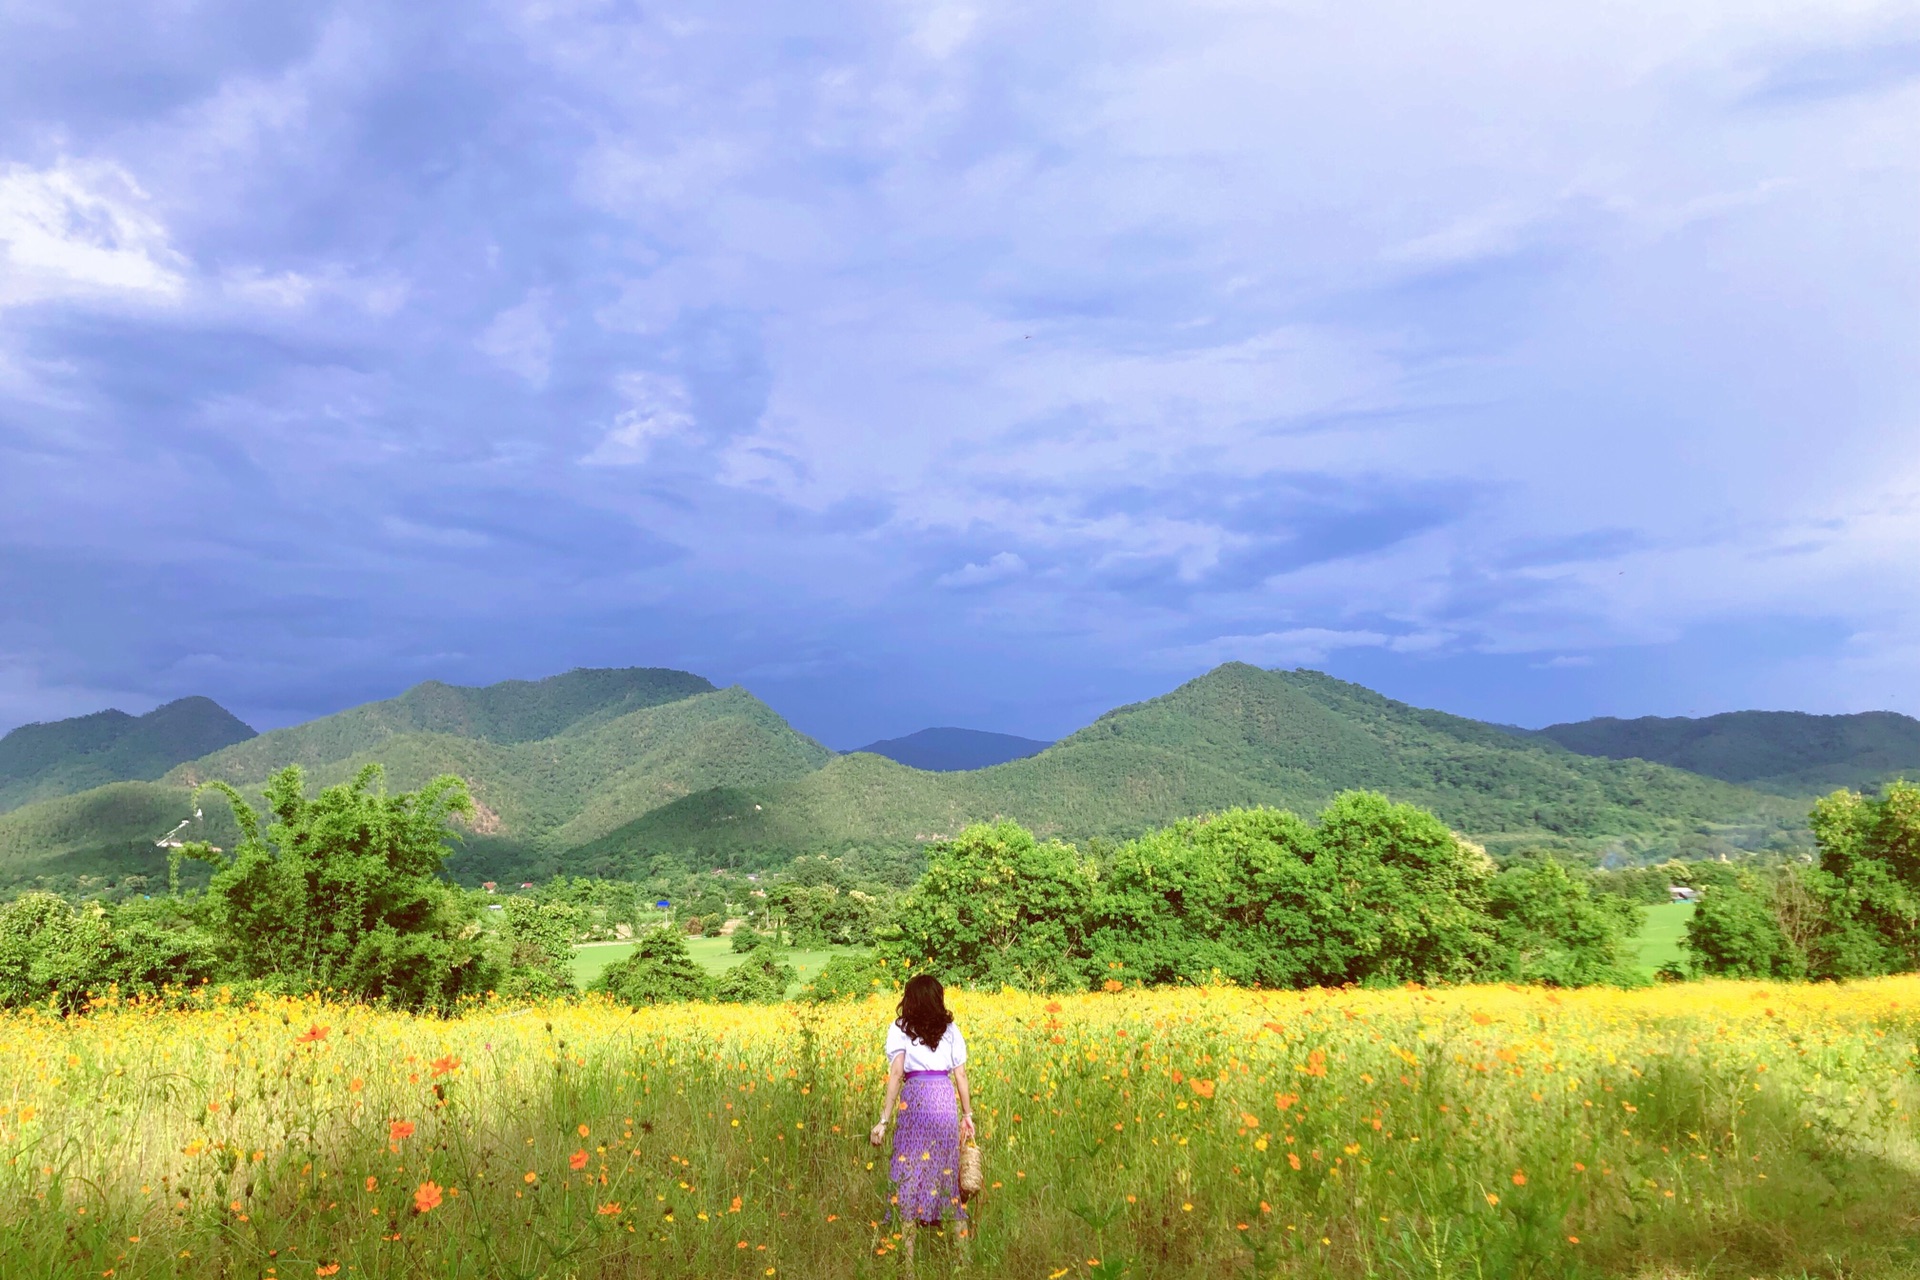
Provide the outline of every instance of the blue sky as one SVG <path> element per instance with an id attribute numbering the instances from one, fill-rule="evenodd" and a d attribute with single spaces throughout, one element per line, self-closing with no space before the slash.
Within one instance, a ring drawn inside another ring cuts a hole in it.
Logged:
<path id="1" fill-rule="evenodd" d="M 1920 710 L 1920 15 L 1911 4 L 1652 3 L 940 3 L 108 4 L 14 0 L 0 17 L 0 726 L 204 692 L 267 727 L 439 679 L 473 683 L 592 665 L 674 665 L 749 687 L 831 746 L 947 723 L 1051 737 L 1227 660 L 1320 667 L 1426 705 L 1512 722 L 1756 707 Z"/>

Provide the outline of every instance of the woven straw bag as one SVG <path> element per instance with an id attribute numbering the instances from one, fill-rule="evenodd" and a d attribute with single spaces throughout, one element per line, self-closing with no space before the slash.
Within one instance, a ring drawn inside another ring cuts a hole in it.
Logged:
<path id="1" fill-rule="evenodd" d="M 959 1189 L 963 1200 L 967 1200 L 980 1193 L 984 1185 L 982 1154 L 977 1144 L 970 1139 L 963 1146 L 959 1155 Z"/>

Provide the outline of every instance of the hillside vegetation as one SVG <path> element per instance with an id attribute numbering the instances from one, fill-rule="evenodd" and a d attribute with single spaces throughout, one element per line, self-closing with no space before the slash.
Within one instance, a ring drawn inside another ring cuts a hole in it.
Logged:
<path id="1" fill-rule="evenodd" d="M 1895 778 L 1920 778 L 1920 720 L 1892 712 L 1872 712 L 1849 715 L 1817 715 L 1795 712 L 1742 711 L 1695 719 L 1680 717 L 1603 718 L 1548 726 L 1537 733 L 1568 749 L 1585 755 L 1618 759 L 1637 758 L 1782 795 L 1811 798 L 1840 788 L 1873 789 Z"/>
<path id="2" fill-rule="evenodd" d="M 507 872 L 536 863 L 545 851 L 587 842 L 669 801 L 709 787 L 768 785 L 817 769 L 833 753 L 792 730 L 776 713 L 740 688 L 721 690 L 687 673 L 644 669 L 628 671 L 581 671 L 539 682 L 513 682 L 474 690 L 428 683 L 395 698 L 252 739 L 176 768 L 157 784 L 119 784 L 0 815 L 0 877 L 97 871 L 130 859 L 144 875 L 156 864 L 151 841 L 191 811 L 191 785 L 215 779 L 254 789 L 278 768 L 299 763 L 320 786 L 346 781 L 367 763 L 382 763 L 391 787 L 413 789 L 446 772 L 468 780 L 475 803 L 462 873 Z M 189 835 L 220 841 L 222 828 L 198 826 Z"/>
<path id="3" fill-rule="evenodd" d="M 214 701 L 201 696 L 172 701 L 139 717 L 112 709 L 59 721 L 24 725 L 0 738 L 0 814 L 31 803 L 74 794 L 111 783 L 157 779 L 177 765 L 255 736 L 253 730 Z"/>
<path id="4" fill-rule="evenodd" d="M 717 788 L 680 799 L 567 855 L 570 869 L 603 869 L 650 852 L 696 850 L 708 855 L 775 861 L 808 850 L 914 843 L 951 836 L 970 822 L 1009 818 L 1047 838 L 1122 840 L 1189 815 L 1258 804 L 1311 812 L 1348 789 L 1370 789 L 1431 809 L 1451 826 L 1497 846 L 1527 842 L 1578 845 L 1627 836 L 1652 844 L 1694 834 L 1703 824 L 1746 828 L 1746 835 L 1799 827 L 1803 806 L 1656 764 L 1589 758 L 1479 722 L 1410 706 L 1312 671 L 1270 671 L 1229 663 L 1157 699 L 1120 708 L 1036 756 L 980 771 L 938 774 L 913 770 L 869 754 L 840 757 L 814 773 L 774 786 Z"/>

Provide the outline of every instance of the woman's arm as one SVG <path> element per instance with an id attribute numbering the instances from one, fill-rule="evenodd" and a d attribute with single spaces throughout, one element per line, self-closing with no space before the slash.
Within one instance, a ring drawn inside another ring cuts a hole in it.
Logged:
<path id="1" fill-rule="evenodd" d="M 961 1132 L 963 1138 L 972 1139 L 975 1131 L 970 1085 L 964 1063 L 952 1069 L 952 1077 L 957 1088 L 961 1109 Z"/>
<path id="2" fill-rule="evenodd" d="M 880 1146 L 883 1142 L 888 1122 L 895 1112 L 904 1074 L 905 1051 L 893 1055 L 890 1063 L 885 1092 L 885 1099 L 881 1116 L 870 1132 L 870 1140 L 873 1146 Z"/>

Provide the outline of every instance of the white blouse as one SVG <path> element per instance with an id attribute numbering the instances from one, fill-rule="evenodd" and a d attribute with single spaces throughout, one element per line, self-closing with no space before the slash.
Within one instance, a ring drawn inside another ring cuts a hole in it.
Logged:
<path id="1" fill-rule="evenodd" d="M 937 1045 L 930 1048 L 911 1036 L 896 1022 L 887 1031 L 885 1053 L 890 1065 L 897 1056 L 905 1054 L 905 1071 L 949 1071 L 966 1063 L 967 1057 L 966 1044 L 957 1024 L 950 1024 Z"/>

